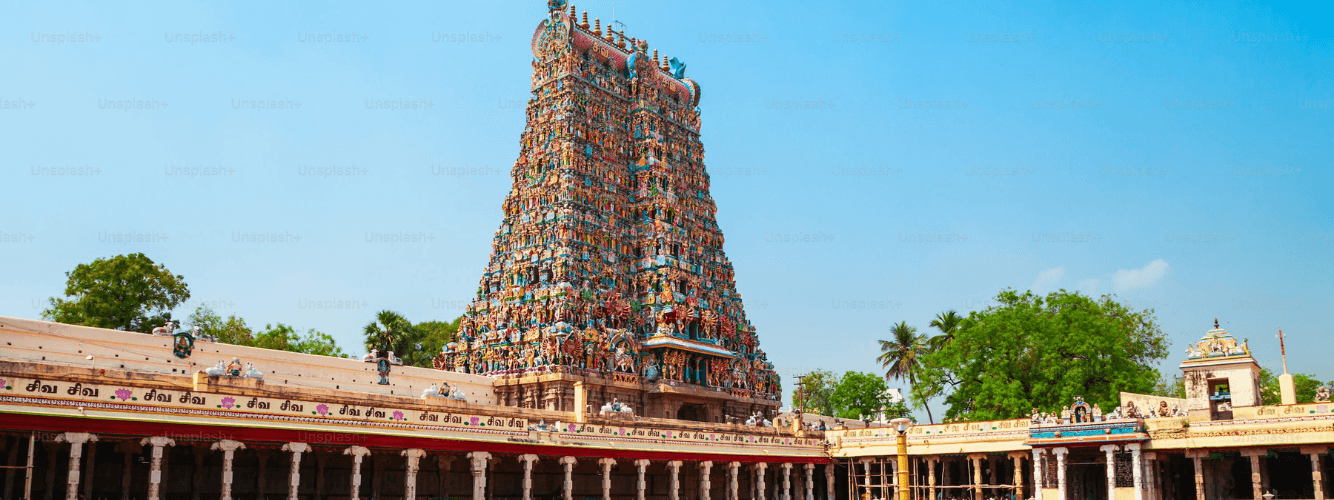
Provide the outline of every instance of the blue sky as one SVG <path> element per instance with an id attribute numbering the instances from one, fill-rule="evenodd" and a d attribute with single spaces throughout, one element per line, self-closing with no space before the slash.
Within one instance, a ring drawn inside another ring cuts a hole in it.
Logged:
<path id="1" fill-rule="evenodd" d="M 942 2 L 575 2 L 591 17 L 624 22 L 627 32 L 688 63 L 687 75 L 702 84 L 703 141 L 727 251 L 765 350 L 785 375 L 814 368 L 876 370 L 874 342 L 899 320 L 923 328 L 937 311 L 982 309 L 1003 288 L 1111 293 L 1135 307 L 1152 308 L 1173 343 L 1169 370 L 1215 319 L 1250 344 L 1263 365 L 1278 368 L 1277 329 L 1289 334 L 1290 368 L 1334 380 L 1328 354 L 1334 290 L 1334 204 L 1328 199 L 1334 143 L 1334 53 L 1329 5 L 1315 2 L 1260 5 L 1250 2 Z M 98 257 L 141 251 L 187 278 L 194 298 L 181 314 L 204 302 L 256 325 L 279 322 L 323 330 L 356 352 L 359 329 L 380 309 L 396 309 L 414 321 L 455 318 L 475 291 L 510 180 L 528 94 L 531 38 L 546 2 L 186 2 L 7 2 L 0 10 L 0 187 L 0 315 L 32 317 L 63 288 L 64 272 Z"/>

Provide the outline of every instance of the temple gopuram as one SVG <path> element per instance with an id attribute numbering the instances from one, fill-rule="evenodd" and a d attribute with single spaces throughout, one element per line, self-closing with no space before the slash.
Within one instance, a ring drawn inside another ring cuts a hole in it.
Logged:
<path id="1" fill-rule="evenodd" d="M 711 422 L 742 421 L 755 414 L 772 419 L 782 394 L 778 376 L 762 351 L 735 285 L 733 267 L 725 256 L 700 140 L 700 85 L 685 76 L 685 63 L 660 56 L 648 43 L 589 20 L 561 2 L 551 2 L 549 15 L 534 32 L 532 90 L 520 154 L 512 169 L 513 187 L 503 204 L 504 219 L 494 237 L 492 254 L 461 325 L 459 338 L 434 360 L 437 369 L 502 378 L 497 388 L 503 405 L 565 411 L 596 408 L 613 401 L 654 417 Z"/>
<path id="2" fill-rule="evenodd" d="M 1060 408 L 1034 409 L 1028 418 L 915 425 L 907 419 L 867 423 L 780 412 L 781 386 L 746 316 L 715 218 L 699 135 L 699 85 L 685 77 L 685 63 L 650 52 L 648 43 L 604 27 L 554 0 L 533 37 L 533 97 L 493 253 L 458 335 L 429 368 L 400 365 L 393 353 L 341 358 L 231 345 L 167 324 L 147 334 L 0 316 L 0 500 L 269 500 L 447 499 L 496 500 L 1256 500 L 1329 498 L 1334 407 L 1324 386 L 1300 403 L 1291 375 L 1279 375 L 1281 404 L 1265 405 L 1250 344 L 1215 324 L 1184 353 L 1184 399 L 1121 392 L 1115 407 L 1104 409 L 1077 396 Z"/>

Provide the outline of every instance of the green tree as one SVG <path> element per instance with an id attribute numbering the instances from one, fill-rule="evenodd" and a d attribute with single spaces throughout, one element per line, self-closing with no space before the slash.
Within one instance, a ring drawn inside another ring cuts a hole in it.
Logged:
<path id="1" fill-rule="evenodd" d="M 832 402 L 833 393 L 839 381 L 837 376 L 832 371 L 816 369 L 803 376 L 802 380 L 803 388 L 793 387 L 792 398 L 794 408 L 801 408 L 804 403 L 806 413 L 828 416 L 833 416 L 835 408 Z"/>
<path id="2" fill-rule="evenodd" d="M 1182 399 L 1186 399 L 1185 382 L 1184 377 L 1178 374 L 1169 379 L 1165 378 L 1160 380 L 1155 387 L 1152 393 L 1154 395 Z"/>
<path id="3" fill-rule="evenodd" d="M 343 357 L 344 354 L 331 336 L 310 328 L 303 336 L 294 327 L 281 323 L 275 325 L 266 324 L 265 329 L 255 335 L 252 346 L 269 349 L 337 357 Z"/>
<path id="4" fill-rule="evenodd" d="M 920 368 L 919 361 L 920 357 L 930 352 L 926 335 L 917 334 L 916 328 L 909 326 L 903 321 L 891 328 L 891 340 L 878 340 L 881 352 L 877 359 L 887 371 L 884 377 L 901 380 L 907 380 L 912 388 L 917 386 L 917 375 Z M 929 408 L 922 398 L 921 403 L 926 409 L 930 420 L 934 423 L 934 419 Z"/>
<path id="5" fill-rule="evenodd" d="M 383 310 L 376 314 L 375 320 L 367 324 L 363 330 L 367 350 L 377 349 L 382 356 L 392 352 L 407 365 L 419 366 L 420 357 L 426 357 L 426 366 L 430 366 L 430 362 L 434 357 L 436 353 L 423 354 L 422 347 L 421 331 L 413 327 L 411 323 L 400 314 L 389 310 Z"/>
<path id="6" fill-rule="evenodd" d="M 331 336 L 313 329 L 309 329 L 304 336 L 300 337 L 293 345 L 293 351 L 309 354 L 338 357 L 344 357 L 345 353 L 337 346 L 335 339 Z"/>
<path id="7" fill-rule="evenodd" d="M 64 298 L 49 298 L 50 307 L 42 312 L 43 318 L 54 322 L 147 333 L 171 320 L 171 310 L 189 299 L 190 293 L 182 275 L 173 275 L 164 265 L 156 264 L 142 253 L 100 258 L 88 264 L 79 264 L 73 271 L 66 273 L 67 279 Z"/>
<path id="8" fill-rule="evenodd" d="M 413 366 L 432 368 L 434 358 L 438 353 L 442 352 L 445 345 L 455 340 L 462 317 L 461 315 L 452 322 L 436 321 L 427 321 L 415 324 L 413 328 L 417 330 L 416 334 L 420 336 L 420 355 L 413 353 L 404 356 L 404 362 Z"/>
<path id="9" fill-rule="evenodd" d="M 945 394 L 948 421 L 1024 418 L 1034 408 L 1053 410 L 1070 403 L 1075 396 L 1083 396 L 1086 401 L 1111 409 L 1119 404 L 1119 391 L 1149 393 L 1160 379 L 1156 364 L 1167 356 L 1167 341 L 1150 311 L 1136 312 L 1106 296 L 1096 299 L 1063 290 L 1043 296 L 1006 289 L 997 295 L 996 304 L 963 320 L 949 345 L 922 358 L 918 380 L 926 387 L 914 393 Z"/>
<path id="10" fill-rule="evenodd" d="M 189 316 L 188 321 L 191 326 L 198 326 L 202 334 L 212 336 L 220 342 L 236 345 L 249 346 L 254 346 L 254 332 L 246 325 L 244 320 L 233 314 L 224 320 L 219 315 L 206 305 L 201 305 Z"/>
<path id="11" fill-rule="evenodd" d="M 888 419 L 907 415 L 907 408 L 901 403 L 895 404 L 890 402 L 888 387 L 884 378 L 870 373 L 848 371 L 841 377 L 831 396 L 831 404 L 835 409 L 834 417 L 854 419 L 861 417 L 871 417 L 879 413 L 882 409 L 886 411 Z"/>
<path id="12" fill-rule="evenodd" d="M 1277 375 L 1267 368 L 1262 368 L 1259 379 L 1261 395 L 1261 405 L 1281 405 L 1281 387 Z M 1313 375 L 1297 373 L 1293 375 L 1296 400 L 1298 404 L 1313 403 L 1317 388 L 1323 384 Z"/>

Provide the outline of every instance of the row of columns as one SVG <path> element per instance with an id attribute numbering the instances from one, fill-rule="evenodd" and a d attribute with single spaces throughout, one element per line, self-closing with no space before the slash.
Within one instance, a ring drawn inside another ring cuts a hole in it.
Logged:
<path id="1" fill-rule="evenodd" d="M 84 444 L 98 442 L 95 434 L 67 432 L 57 436 L 55 441 L 70 444 L 68 481 L 66 491 L 66 500 L 79 500 L 80 466 Z M 159 500 L 164 466 L 164 449 L 177 443 L 166 435 L 142 438 L 139 445 L 152 448 L 147 500 Z M 210 445 L 210 450 L 223 452 L 220 500 L 231 500 L 235 451 L 246 449 L 244 443 L 232 440 L 221 440 Z M 307 443 L 291 442 L 282 445 L 281 451 L 291 453 L 287 500 L 297 500 L 300 481 L 300 465 L 303 454 L 312 452 L 313 448 Z M 486 452 L 471 452 L 466 454 L 473 479 L 472 500 L 485 500 L 487 466 L 493 455 Z M 404 498 L 416 498 L 416 478 L 420 468 L 420 460 L 428 454 L 425 450 L 414 448 L 400 451 L 400 455 L 406 458 Z M 360 446 L 350 446 L 342 452 L 352 458 L 350 500 L 359 500 L 361 480 L 361 466 L 365 457 L 372 454 L 370 449 Z M 531 500 L 533 463 L 540 459 L 536 454 L 519 455 L 523 471 L 522 500 Z M 564 500 L 573 500 L 573 469 L 577 461 L 576 457 L 564 456 L 557 460 L 564 470 Z M 598 459 L 602 474 L 602 500 L 611 500 L 611 471 L 617 462 L 614 458 Z M 681 461 L 670 461 L 666 464 L 670 474 L 669 500 L 679 500 Z M 712 461 L 701 461 L 699 465 L 701 475 L 699 500 L 710 500 Z M 729 484 L 727 500 L 738 500 L 738 478 L 741 462 L 729 462 L 728 466 Z M 633 462 L 638 473 L 637 500 L 644 500 L 646 491 L 645 475 L 649 460 L 640 459 Z M 764 500 L 764 474 L 768 464 L 756 463 L 753 467 L 756 476 L 754 500 Z M 792 500 L 790 478 L 792 463 L 782 463 L 783 477 L 783 498 L 773 500 Z M 813 478 L 814 464 L 806 463 L 804 467 L 806 478 L 805 500 L 814 500 Z M 833 464 L 827 464 L 825 469 L 829 498 L 833 499 Z M 124 485 L 130 484 L 129 467 L 125 467 Z M 201 479 L 196 471 L 196 483 Z"/>
<path id="2" fill-rule="evenodd" d="M 971 488 L 975 500 L 982 500 L 984 495 L 984 488 L 982 476 L 982 460 L 988 460 L 987 454 L 969 454 L 966 459 L 971 463 L 973 472 Z M 938 486 L 944 486 L 937 483 L 936 467 L 942 462 L 939 456 L 926 456 L 923 460 L 927 466 L 927 481 L 926 488 L 930 499 L 934 500 L 937 494 Z M 1013 461 L 1013 478 L 1011 486 L 1015 489 L 1017 498 L 1023 498 L 1023 468 L 1022 461 L 1026 454 L 1022 453 L 1011 453 L 1007 456 Z M 865 473 L 865 487 L 869 493 L 871 487 L 871 463 L 874 459 L 866 458 L 863 462 Z M 894 461 L 888 461 L 894 470 L 892 486 L 894 490 L 896 499 L 899 490 L 898 477 L 898 464 Z M 1035 449 L 1034 460 L 1034 477 L 1039 478 L 1037 467 L 1038 457 Z M 992 474 L 997 474 L 1000 466 L 999 461 Z M 944 479 L 948 480 L 948 471 L 946 473 Z"/>
<path id="3" fill-rule="evenodd" d="M 1251 471 L 1252 491 L 1252 500 L 1264 500 L 1264 495 L 1267 488 L 1267 478 L 1262 474 L 1261 459 L 1269 454 L 1269 450 L 1264 448 L 1248 448 L 1241 450 L 1241 456 L 1248 459 Z M 1329 446 L 1304 446 L 1300 448 L 1300 453 L 1308 455 L 1311 461 L 1312 481 L 1315 500 L 1325 500 L 1325 491 L 1323 481 L 1323 468 L 1322 457 L 1329 452 Z M 1198 450 L 1187 453 L 1187 457 L 1192 459 L 1195 475 L 1194 479 L 1197 500 L 1205 500 L 1206 496 L 1203 460 L 1209 456 L 1209 452 L 1205 450 Z"/>

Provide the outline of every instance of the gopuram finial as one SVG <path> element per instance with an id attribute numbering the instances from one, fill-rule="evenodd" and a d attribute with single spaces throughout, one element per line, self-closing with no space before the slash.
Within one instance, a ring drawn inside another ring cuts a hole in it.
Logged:
<path id="1" fill-rule="evenodd" d="M 1218 329 L 1220 328 L 1218 319 L 1216 317 L 1214 320 L 1214 329 Z"/>

